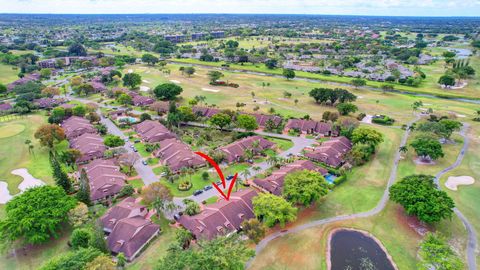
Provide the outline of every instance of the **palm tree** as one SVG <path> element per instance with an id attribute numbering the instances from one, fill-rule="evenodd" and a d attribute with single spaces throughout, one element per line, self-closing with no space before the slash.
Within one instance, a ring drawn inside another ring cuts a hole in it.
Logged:
<path id="1" fill-rule="evenodd" d="M 408 151 L 408 147 L 406 146 L 403 146 L 399 147 L 399 152 L 402 153 L 407 153 Z"/>
<path id="2" fill-rule="evenodd" d="M 276 166 L 278 162 L 278 157 L 275 155 L 271 155 L 273 156 L 269 156 L 266 161 L 267 163 L 268 164 L 272 166 Z"/>
<path id="3" fill-rule="evenodd" d="M 32 143 L 31 140 L 27 139 L 24 143 L 28 146 L 29 153 L 31 153 L 32 149 L 33 149 L 33 145 L 30 144 Z"/>

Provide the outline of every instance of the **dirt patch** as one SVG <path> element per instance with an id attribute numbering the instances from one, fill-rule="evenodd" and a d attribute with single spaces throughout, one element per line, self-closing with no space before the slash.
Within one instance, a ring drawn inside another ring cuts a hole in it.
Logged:
<path id="1" fill-rule="evenodd" d="M 395 211 L 395 215 L 397 222 L 397 224 L 399 224 L 408 230 L 414 233 L 423 237 L 427 232 L 432 231 L 434 230 L 426 224 L 420 221 L 417 217 L 413 216 L 409 216 L 402 207 L 397 207 L 399 208 Z"/>
<path id="2" fill-rule="evenodd" d="M 150 90 L 150 87 L 142 86 L 140 86 L 140 91 L 146 92 Z"/>
<path id="3" fill-rule="evenodd" d="M 431 160 L 425 160 L 421 158 L 418 157 L 414 159 L 414 163 L 417 165 L 436 165 L 436 162 Z"/>
<path id="4" fill-rule="evenodd" d="M 456 177 L 452 176 L 451 175 L 445 183 L 445 186 L 449 189 L 455 191 L 459 190 L 458 189 L 458 186 L 463 185 L 471 185 L 475 183 L 475 179 L 473 177 L 469 176 L 458 176 Z"/>
<path id="5" fill-rule="evenodd" d="M 181 82 L 177 80 L 170 80 L 170 82 L 178 84 L 181 84 Z"/>

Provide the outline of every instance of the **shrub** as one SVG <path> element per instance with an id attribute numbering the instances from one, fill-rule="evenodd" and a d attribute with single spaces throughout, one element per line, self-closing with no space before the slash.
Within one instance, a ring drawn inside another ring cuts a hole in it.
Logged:
<path id="1" fill-rule="evenodd" d="M 180 182 L 178 186 L 178 190 L 183 191 L 187 191 L 191 189 L 193 185 L 192 184 L 192 183 L 186 180 L 187 181 L 184 181 Z"/>
<path id="2" fill-rule="evenodd" d="M 384 125 L 392 125 L 395 121 L 394 119 L 387 116 L 382 115 L 382 116 L 377 117 L 373 117 L 372 120 L 373 123 Z"/>

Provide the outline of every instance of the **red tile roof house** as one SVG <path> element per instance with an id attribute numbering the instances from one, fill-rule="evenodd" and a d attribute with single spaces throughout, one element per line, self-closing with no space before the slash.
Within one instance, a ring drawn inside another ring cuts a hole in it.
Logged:
<path id="1" fill-rule="evenodd" d="M 108 234 L 112 232 L 116 224 L 121 220 L 125 218 L 137 217 L 141 217 L 145 218 L 148 213 L 148 209 L 143 205 L 138 204 L 135 199 L 136 198 L 131 197 L 127 197 L 119 203 L 114 206 L 108 210 L 106 214 L 105 214 L 99 219 L 102 223 L 104 231 Z"/>
<path id="2" fill-rule="evenodd" d="M 176 135 L 171 132 L 164 126 L 160 123 L 156 121 L 150 120 L 146 120 L 132 127 L 140 136 L 144 142 L 151 143 L 158 142 L 165 139 L 176 138 Z"/>
<path id="3" fill-rule="evenodd" d="M 155 101 L 156 100 L 150 97 L 144 96 L 143 96 L 135 92 L 131 91 L 128 94 L 132 97 L 132 101 L 135 107 L 136 106 L 146 106 L 154 103 Z"/>
<path id="4" fill-rule="evenodd" d="M 227 162 L 231 163 L 235 161 L 239 161 L 244 155 L 246 149 L 251 149 L 257 154 L 264 150 L 268 149 L 272 149 L 275 145 L 275 144 L 260 136 L 250 136 L 225 146 L 218 149 L 225 153 Z M 252 145 L 256 141 L 260 142 L 257 149 L 253 149 Z"/>
<path id="5" fill-rule="evenodd" d="M 36 81 L 40 80 L 40 74 L 38 73 L 31 73 L 33 74 L 29 74 L 20 79 L 13 82 L 7 85 L 7 91 L 9 92 L 13 90 L 16 86 L 25 84 L 28 82 L 32 81 Z"/>
<path id="6" fill-rule="evenodd" d="M 190 168 L 196 168 L 204 166 L 206 164 L 205 160 L 196 154 L 192 152 L 189 146 L 175 138 L 169 138 L 171 139 L 166 139 L 159 142 L 159 149 L 155 150 L 153 154 L 160 159 L 162 164 L 168 166 L 172 172 L 179 172 L 183 167 Z"/>
<path id="7" fill-rule="evenodd" d="M 289 119 L 285 127 L 285 131 L 287 132 L 290 130 L 297 130 L 305 134 L 318 134 L 325 137 L 332 136 L 336 136 L 337 132 L 335 131 L 330 123 L 318 122 L 313 120 L 295 119 Z"/>
<path id="8" fill-rule="evenodd" d="M 184 215 L 180 217 L 178 221 L 181 225 L 192 233 L 196 239 L 205 239 L 210 240 L 220 235 L 227 235 L 235 232 L 241 229 L 241 223 L 244 221 L 255 217 L 253 210 L 252 201 L 253 197 L 257 196 L 257 192 L 252 189 L 245 189 L 232 193 L 229 201 L 223 200 L 223 199 L 213 204 L 205 206 L 204 210 L 200 213 L 194 216 L 190 216 Z"/>
<path id="9" fill-rule="evenodd" d="M 90 198 L 92 202 L 97 203 L 106 202 L 110 202 L 111 199 L 116 196 L 125 185 L 127 177 L 126 175 L 120 172 L 120 168 L 111 160 L 97 159 L 82 167 L 79 169 L 85 169 L 89 181 L 90 193 Z"/>
<path id="10" fill-rule="evenodd" d="M 152 239 L 158 235 L 160 231 L 160 227 L 149 220 L 139 216 L 121 219 L 117 222 L 112 231 L 107 238 L 107 243 L 108 247 L 113 254 L 123 253 L 128 261 L 132 261 Z"/>
<path id="11" fill-rule="evenodd" d="M 193 113 L 198 116 L 202 117 L 206 117 L 209 118 L 216 114 L 220 113 L 221 112 L 219 109 L 203 107 L 195 106 L 193 106 L 192 109 Z"/>
<path id="12" fill-rule="evenodd" d="M 53 108 L 67 102 L 67 100 L 62 98 L 41 98 L 33 101 L 33 103 L 42 109 L 48 109 Z"/>
<path id="13" fill-rule="evenodd" d="M 12 108 L 11 104 L 7 103 L 3 103 L 1 104 L 0 105 L 0 111 L 8 111 L 12 109 L 13 107 Z"/>
<path id="14" fill-rule="evenodd" d="M 72 116 L 62 122 L 61 127 L 64 129 L 66 137 L 70 140 L 86 133 L 96 133 L 97 131 L 93 125 L 87 119 L 80 117 L 76 116 Z"/>
<path id="15" fill-rule="evenodd" d="M 310 159 L 319 162 L 321 162 L 331 167 L 337 168 L 345 162 L 344 158 L 346 153 L 348 153 L 352 148 L 352 143 L 347 138 L 342 136 L 342 137 L 335 138 L 328 141 L 324 142 L 318 147 L 313 150 L 313 151 L 305 153 L 305 156 Z"/>
<path id="16" fill-rule="evenodd" d="M 316 165 L 312 162 L 308 160 L 298 160 L 293 163 L 285 165 L 278 170 L 273 172 L 271 175 L 264 179 L 254 179 L 252 185 L 253 186 L 261 190 L 278 196 L 282 195 L 285 176 L 293 172 L 302 170 L 306 170 L 315 171 L 320 173 L 324 176 L 328 174 L 328 172 L 326 169 Z"/>
<path id="17" fill-rule="evenodd" d="M 70 140 L 70 147 L 76 149 L 80 151 L 82 155 L 77 161 L 77 163 L 84 163 L 91 160 L 98 159 L 103 157 L 106 150 L 107 149 L 103 142 L 103 138 L 97 134 L 89 133 L 85 133 L 82 135 L 77 137 Z"/>

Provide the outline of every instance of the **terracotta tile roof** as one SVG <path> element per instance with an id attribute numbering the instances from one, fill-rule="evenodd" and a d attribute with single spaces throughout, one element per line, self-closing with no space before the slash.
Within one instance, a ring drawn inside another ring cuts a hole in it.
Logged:
<path id="1" fill-rule="evenodd" d="M 159 233 L 161 227 L 142 217 L 132 217 L 130 218 L 124 218 L 117 222 L 109 236 L 107 238 L 107 244 L 109 248 L 113 253 L 117 254 L 121 252 L 125 254 L 126 258 L 130 261 L 139 253 L 143 246 L 145 246 L 153 237 Z"/>
<path id="2" fill-rule="evenodd" d="M 100 219 L 103 225 L 104 231 L 111 232 L 116 224 L 121 220 L 125 218 L 135 217 L 139 216 L 140 217 L 145 217 L 148 212 L 147 208 L 143 205 L 136 203 L 135 198 L 131 197 L 127 197 L 119 203 L 108 210 L 106 214 L 103 215 Z"/>
<path id="3" fill-rule="evenodd" d="M 66 137 L 70 140 L 86 133 L 96 133 L 97 131 L 93 125 L 86 119 L 81 117 L 76 116 L 72 116 L 62 122 L 61 127 L 64 129 Z"/>
<path id="4" fill-rule="evenodd" d="M 324 175 L 328 174 L 327 170 L 321 167 L 317 166 L 312 162 L 307 160 L 298 160 L 293 163 L 285 165 L 278 170 L 273 172 L 271 175 L 264 179 L 254 179 L 253 181 L 255 185 L 275 195 L 280 196 L 282 195 L 285 176 L 291 173 L 296 171 L 305 170 L 316 171 Z"/>
<path id="5" fill-rule="evenodd" d="M 88 164 L 83 167 L 85 169 L 87 176 L 89 180 L 90 192 L 90 196 L 92 201 L 96 201 L 101 200 L 114 195 L 118 194 L 123 186 L 125 186 L 125 182 L 127 178 L 126 175 L 120 172 L 120 168 L 114 164 L 112 160 L 97 159 Z"/>
<path id="6" fill-rule="evenodd" d="M 151 120 L 146 120 L 132 127 L 141 137 L 145 141 L 150 143 L 157 142 L 163 140 L 172 138 L 176 138 L 176 135 L 171 132 L 167 128 L 157 121 Z"/>
<path id="7" fill-rule="evenodd" d="M 245 150 L 250 149 L 254 150 L 257 153 L 263 151 L 263 150 L 272 148 L 275 144 L 260 136 L 250 136 L 225 146 L 218 149 L 226 154 L 226 160 L 230 163 L 235 161 L 239 158 L 244 156 Z M 259 141 L 259 145 L 257 149 L 253 149 L 252 145 L 255 141 Z"/>
<path id="8" fill-rule="evenodd" d="M 70 140 L 70 147 L 77 149 L 81 152 L 82 156 L 77 162 L 82 162 L 99 158 L 102 158 L 106 149 L 106 147 L 103 142 L 103 138 L 97 134 L 89 133 L 85 133 L 82 135 L 77 137 Z"/>
<path id="9" fill-rule="evenodd" d="M 189 146 L 178 140 L 174 138 L 166 139 L 159 142 L 160 148 L 154 151 L 154 156 L 160 158 L 163 164 L 166 165 L 174 172 L 180 171 L 184 167 L 188 168 L 191 167 L 197 167 L 201 166 L 205 164 L 205 160 L 203 159 L 192 151 Z"/>
<path id="10" fill-rule="evenodd" d="M 245 189 L 232 193 L 229 201 L 221 200 L 219 202 L 206 206 L 202 212 L 194 216 L 190 216 L 184 215 L 180 217 L 179 221 L 183 226 L 194 234 L 197 239 L 211 239 L 219 235 L 224 235 L 240 229 L 240 224 L 244 221 L 255 217 L 253 212 L 252 201 L 253 197 L 257 196 L 257 192 L 252 189 Z"/>
<path id="11" fill-rule="evenodd" d="M 305 154 L 307 158 L 317 161 L 322 162 L 332 167 L 337 167 L 344 163 L 344 157 L 346 153 L 350 151 L 352 147 L 352 143 L 347 138 L 342 136 L 342 137 L 335 138 L 328 141 L 324 142 L 318 147 L 312 151 Z"/>

